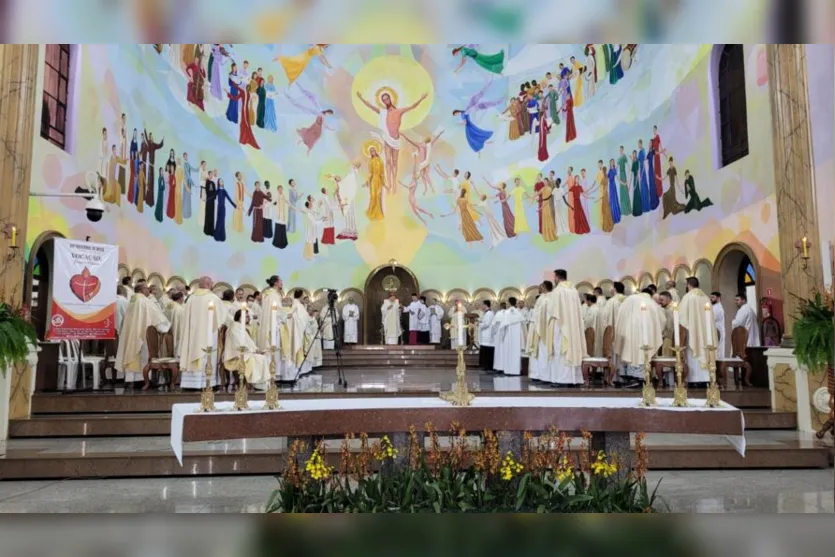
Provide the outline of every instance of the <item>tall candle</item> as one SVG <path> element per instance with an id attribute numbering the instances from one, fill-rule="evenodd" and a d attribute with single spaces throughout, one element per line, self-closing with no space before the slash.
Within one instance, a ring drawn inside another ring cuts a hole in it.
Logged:
<path id="1" fill-rule="evenodd" d="M 457 315 L 457 328 L 458 342 L 458 346 L 465 347 L 465 342 L 464 315 L 461 307 L 459 304 Z"/>
<path id="2" fill-rule="evenodd" d="M 708 302 L 705 306 L 705 320 L 707 335 L 706 342 L 710 345 L 714 345 L 714 328 L 715 330 L 714 322 L 714 318 L 711 306 Z"/>
<path id="3" fill-rule="evenodd" d="M 646 304 L 642 303 L 640 307 L 641 311 L 642 338 L 643 346 L 649 346 L 649 332 L 648 309 Z"/>
<path id="4" fill-rule="evenodd" d="M 11 246 L 16 246 L 16 242 L 17 230 L 16 226 L 12 226 L 11 231 Z"/>
<path id="5" fill-rule="evenodd" d="M 247 323 L 247 306 L 245 302 L 241 304 L 241 322 L 244 326 L 246 329 Z"/>
<path id="6" fill-rule="evenodd" d="M 272 307 L 271 335 L 271 345 L 276 347 L 277 341 L 278 315 L 278 304 L 275 302 L 273 302 Z"/>
<path id="7" fill-rule="evenodd" d="M 678 303 L 673 303 L 674 342 L 675 347 L 680 347 L 680 335 L 679 312 Z"/>
<path id="8" fill-rule="evenodd" d="M 207 347 L 213 347 L 214 343 L 213 340 L 214 318 L 214 302 L 209 302 L 208 306 L 207 339 Z"/>

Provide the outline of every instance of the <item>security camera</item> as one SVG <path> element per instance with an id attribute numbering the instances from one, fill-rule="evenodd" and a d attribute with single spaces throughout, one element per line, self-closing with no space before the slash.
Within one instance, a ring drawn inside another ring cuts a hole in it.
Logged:
<path id="1" fill-rule="evenodd" d="M 85 206 L 86 215 L 89 221 L 94 222 L 98 222 L 102 219 L 105 207 L 102 201 L 98 197 L 94 197 L 88 201 Z"/>

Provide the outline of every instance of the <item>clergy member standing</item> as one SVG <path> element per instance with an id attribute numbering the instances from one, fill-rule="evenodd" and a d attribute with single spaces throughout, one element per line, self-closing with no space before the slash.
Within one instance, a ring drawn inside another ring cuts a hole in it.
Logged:
<path id="1" fill-rule="evenodd" d="M 152 326 L 160 333 L 166 333 L 170 328 L 170 323 L 159 307 L 156 301 L 148 297 L 149 291 L 147 283 L 141 283 L 136 286 L 135 292 L 127 309 L 122 323 L 115 365 L 117 372 L 124 372 L 125 384 L 131 384 L 144 379 L 143 391 L 149 388 L 148 374 L 149 353 L 146 341 L 147 329 Z"/>
<path id="2" fill-rule="evenodd" d="M 297 376 L 309 372 L 312 368 L 321 365 L 322 356 L 321 343 L 321 338 L 316 336 L 318 332 L 318 321 L 312 317 L 310 311 L 303 302 L 304 290 L 296 289 L 293 293 L 293 299 L 288 320 L 286 324 L 287 330 L 287 358 L 284 373 L 281 380 L 292 380 Z M 314 344 L 313 338 L 317 338 Z"/>
<path id="3" fill-rule="evenodd" d="M 615 353 L 625 366 L 624 375 L 634 381 L 640 382 L 644 380 L 644 364 L 646 356 L 643 346 L 649 346 L 651 350 L 648 355 L 650 360 L 662 346 L 665 317 L 663 308 L 653 301 L 650 289 L 644 289 L 639 293 L 628 296 L 621 305 L 617 315 L 615 329 Z"/>
<path id="4" fill-rule="evenodd" d="M 586 330 L 591 329 L 595 332 L 593 346 L 587 346 L 587 350 L 590 356 L 598 357 L 602 357 L 602 336 L 597 335 L 596 331 L 599 324 L 599 319 L 600 309 L 597 303 L 597 297 L 593 294 L 585 294 L 585 312 L 583 316 L 583 323 L 584 335 Z"/>
<path id="5" fill-rule="evenodd" d="M 615 295 L 606 301 L 605 305 L 599 313 L 598 325 L 596 328 L 596 337 L 600 336 L 601 342 L 600 347 L 601 351 L 598 357 L 602 357 L 604 350 L 608 349 L 609 353 L 612 354 L 613 377 L 615 382 L 619 382 L 622 369 L 622 365 L 614 351 L 615 331 L 615 320 L 620 306 L 626 298 L 625 293 L 625 285 L 621 282 L 614 282 Z M 610 345 L 607 347 L 604 346 L 605 333 L 611 327 L 611 334 Z"/>
<path id="6" fill-rule="evenodd" d="M 581 384 L 583 381 L 581 368 L 583 356 L 587 353 L 581 313 L 579 292 L 567 278 L 567 271 L 558 268 L 555 272 L 557 284 L 549 296 L 554 300 L 553 313 L 549 317 L 553 322 L 553 344 L 549 350 L 550 379 L 552 383 L 569 386 Z"/>
<path id="7" fill-rule="evenodd" d="M 419 324 L 421 320 L 421 312 L 424 311 L 424 307 L 420 304 L 417 293 L 413 293 L 411 296 L 411 302 L 405 309 L 405 313 L 408 313 L 409 341 L 410 346 L 419 344 Z"/>
<path id="8" fill-rule="evenodd" d="M 217 386 L 219 382 L 217 370 L 218 352 L 218 331 L 226 320 L 226 308 L 219 298 L 211 291 L 213 283 L 210 278 L 204 276 L 199 279 L 198 286 L 185 303 L 180 352 L 181 387 L 189 389 L 203 389 L 206 385 L 206 354 L 203 350 L 210 346 L 212 350 L 209 362 L 212 372 L 210 386 Z"/>
<path id="9" fill-rule="evenodd" d="M 492 369 L 500 372 L 504 372 L 503 335 L 504 331 L 502 327 L 505 314 L 507 310 L 507 302 L 501 302 L 499 306 L 499 310 L 495 312 L 491 328 L 491 337 L 494 349 L 493 358 Z"/>
<path id="10" fill-rule="evenodd" d="M 524 300 L 521 297 L 517 302 L 516 306 L 522 316 L 523 320 L 520 328 L 521 330 L 521 350 L 523 358 L 527 358 L 527 354 L 525 348 L 527 345 L 527 333 L 529 325 L 530 316 L 531 310 L 525 306 Z"/>
<path id="11" fill-rule="evenodd" d="M 421 307 L 418 313 L 418 340 L 420 344 L 425 345 L 430 344 L 430 324 L 429 309 L 427 306 L 425 296 L 421 296 L 418 301 Z"/>
<path id="12" fill-rule="evenodd" d="M 358 305 L 355 302 L 353 297 L 349 297 L 346 304 L 342 307 L 343 333 L 343 342 L 346 344 L 354 344 L 358 343 L 358 326 L 360 313 Z"/>
<path id="13" fill-rule="evenodd" d="M 680 303 L 680 297 L 677 288 L 675 280 L 668 280 L 665 285 L 665 289 L 670 295 L 674 303 Z"/>
<path id="14" fill-rule="evenodd" d="M 725 315 L 720 292 L 715 291 L 710 294 L 710 299 L 714 316 L 715 324 L 717 331 L 717 341 L 718 345 L 717 354 L 717 358 L 722 359 L 726 357 L 727 350 L 726 352 L 727 339 L 725 329 Z"/>
<path id="15" fill-rule="evenodd" d="M 708 354 L 706 346 L 714 344 L 714 338 L 715 330 L 710 300 L 706 294 L 699 288 L 699 280 L 695 277 L 688 277 L 687 282 L 687 292 L 680 302 L 679 307 L 679 313 L 680 325 L 687 330 L 686 362 L 688 371 L 687 382 L 692 383 L 705 384 L 709 383 Z M 705 313 L 710 312 L 710 328 L 707 327 Z"/>
<path id="16" fill-rule="evenodd" d="M 334 324 L 333 317 L 330 311 L 330 307 L 325 307 L 321 315 L 319 323 L 321 332 L 320 335 L 322 339 L 322 347 L 326 350 L 333 350 L 335 346 Z"/>
<path id="17" fill-rule="evenodd" d="M 266 390 L 270 380 L 270 366 L 268 358 L 263 354 L 259 352 L 257 347 L 247 331 L 247 323 L 242 323 L 243 310 L 238 309 L 235 314 L 233 322 L 227 330 L 224 345 L 223 362 L 226 369 L 239 371 L 241 367 L 240 360 L 242 356 L 244 361 L 245 376 L 247 383 L 260 390 Z M 250 312 L 246 312 L 248 321 Z M 240 349 L 243 348 L 243 357 Z"/>
<path id="18" fill-rule="evenodd" d="M 295 375 L 295 370 L 290 359 L 290 353 L 286 345 L 289 340 L 287 321 L 287 314 L 283 306 L 283 280 L 277 275 L 272 275 L 266 281 L 267 287 L 262 294 L 260 308 L 260 314 L 256 339 L 256 345 L 261 352 L 267 356 L 268 364 L 270 359 L 274 356 L 276 379 L 281 380 L 291 380 Z M 273 353 L 270 348 L 274 344 L 277 350 Z"/>
<path id="19" fill-rule="evenodd" d="M 388 299 L 384 300 L 381 310 L 383 327 L 384 341 L 386 345 L 395 345 L 399 344 L 401 333 L 400 317 L 401 307 L 400 303 L 396 296 L 396 292 L 391 292 Z"/>
<path id="20" fill-rule="evenodd" d="M 494 318 L 494 313 L 491 308 L 491 300 L 483 300 L 482 305 L 483 314 L 479 322 L 479 367 L 484 370 L 490 370 L 493 368 L 494 353 L 494 347 L 492 329 Z M 457 327 L 456 329 L 456 335 L 451 334 L 451 339 L 457 339 Z M 454 316 L 453 314 L 453 321 L 455 321 Z"/>
<path id="21" fill-rule="evenodd" d="M 181 348 L 183 327 L 185 311 L 184 304 L 185 297 L 183 291 L 175 291 L 171 296 L 172 303 L 170 304 L 167 316 L 171 324 L 171 330 L 173 334 L 173 341 L 174 357 L 179 359 Z"/>
<path id="22" fill-rule="evenodd" d="M 442 332 L 442 323 L 445 313 L 444 309 L 440 304 L 437 298 L 433 300 L 433 304 L 428 309 L 429 317 L 430 335 L 429 344 L 438 344 L 441 342 Z"/>
<path id="23" fill-rule="evenodd" d="M 503 373 L 516 376 L 521 375 L 522 329 L 526 321 L 525 317 L 521 311 L 517 306 L 518 300 L 511 296 L 508 300 L 508 307 L 504 315 L 502 322 L 502 341 Z"/>
<path id="24" fill-rule="evenodd" d="M 300 375 L 307 373 L 312 369 L 322 365 L 323 357 L 321 335 L 318 335 L 319 319 L 318 311 L 311 306 L 307 311 L 307 323 L 304 338 L 305 349 L 307 352 L 307 356 L 300 367 Z"/>
<path id="25" fill-rule="evenodd" d="M 544 361 L 545 352 L 540 333 L 540 323 L 543 318 L 543 308 L 549 299 L 543 295 L 544 288 L 541 284 L 539 288 L 541 294 L 536 297 L 534 306 L 529 317 L 527 342 L 525 347 L 525 351 L 528 356 L 529 364 L 528 376 L 532 380 L 545 381 L 549 378 L 545 376 L 546 369 Z"/>
<path id="26" fill-rule="evenodd" d="M 747 302 L 747 297 L 745 293 L 741 293 L 736 296 L 735 301 L 738 310 L 736 315 L 732 322 L 732 330 L 738 327 L 744 327 L 747 332 L 747 347 L 760 346 L 760 329 L 757 317 L 753 308 Z"/>

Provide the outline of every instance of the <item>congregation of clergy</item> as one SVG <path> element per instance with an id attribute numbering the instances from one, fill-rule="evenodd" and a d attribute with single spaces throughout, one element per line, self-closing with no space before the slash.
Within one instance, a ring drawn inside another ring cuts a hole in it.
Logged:
<path id="1" fill-rule="evenodd" d="M 524 300 L 511 297 L 496 307 L 488 300 L 483 301 L 476 322 L 466 327 L 471 337 L 463 343 L 479 347 L 480 368 L 509 375 L 520 375 L 524 358 L 528 360 L 528 376 L 533 380 L 560 386 L 589 385 L 588 368 L 596 361 L 609 363 L 603 384 L 635 386 L 643 382 L 644 346 L 650 346 L 649 354 L 669 356 L 679 339 L 674 326 L 676 319 L 686 332 L 685 353 L 688 383 L 705 384 L 709 378 L 706 346 L 715 343 L 720 347 L 716 357 L 725 357 L 725 322 L 720 293 L 704 294 L 696 277 L 687 278 L 687 293 L 680 299 L 673 280 L 661 292 L 653 285 L 627 297 L 624 284 L 615 281 L 613 295 L 607 299 L 599 287 L 591 294 L 581 295 L 569 280 L 566 270 L 556 269 L 553 280 L 542 281 L 533 308 L 526 307 Z M 213 281 L 207 277 L 199 279 L 198 288 L 190 293 L 187 288 L 164 291 L 157 286 L 125 278 L 118 288 L 116 322 L 118 340 L 115 368 L 129 386 L 141 381 L 149 388 L 149 352 L 146 335 L 149 327 L 174 338 L 167 356 L 179 364 L 180 388 L 197 389 L 206 386 L 206 347 L 211 347 L 211 386 L 235 388 L 235 376 L 243 366 L 247 383 L 264 390 L 270 379 L 270 358 L 274 359 L 277 381 L 292 381 L 322 365 L 322 350 L 333 349 L 337 328 L 329 311 L 320 316 L 302 290 L 296 289 L 286 298 L 280 276 L 268 278 L 265 291 L 246 296 L 242 289 L 224 291 L 220 298 L 212 291 Z M 401 317 L 408 315 L 408 344 L 440 344 L 445 313 L 437 298 L 428 306 L 425 298 L 413 293 L 409 305 L 402 304 L 393 293 L 381 305 L 384 344 L 402 343 Z M 759 346 L 759 325 L 743 293 L 736 297 L 738 312 L 731 327 L 744 327 L 748 333 L 748 346 Z M 360 309 L 350 296 L 335 317 L 341 322 L 344 344 L 357 343 Z M 470 320 L 458 319 L 457 313 L 469 313 L 458 299 L 449 314 L 450 346 L 455 349 L 468 332 L 459 335 L 458 326 Z M 707 328 L 706 311 L 714 326 Z"/>

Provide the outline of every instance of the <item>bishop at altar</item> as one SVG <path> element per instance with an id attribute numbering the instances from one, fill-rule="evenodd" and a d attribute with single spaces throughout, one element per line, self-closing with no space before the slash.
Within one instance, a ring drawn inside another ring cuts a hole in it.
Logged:
<path id="1" fill-rule="evenodd" d="M 206 386 L 206 354 L 203 349 L 212 348 L 209 362 L 212 371 L 209 384 L 216 387 L 219 383 L 217 368 L 218 356 L 218 332 L 227 319 L 226 308 L 219 298 L 211 291 L 212 280 L 203 276 L 199 281 L 199 286 L 191 295 L 185 305 L 180 353 L 181 387 L 189 389 L 201 389 Z"/>
<path id="2" fill-rule="evenodd" d="M 648 355 L 650 359 L 656 354 L 663 344 L 663 332 L 666 320 L 666 316 L 662 307 L 653 301 L 651 291 L 645 289 L 641 293 L 628 296 L 620 306 L 616 317 L 615 334 L 615 353 L 625 366 L 624 375 L 640 380 L 645 379 L 644 366 L 647 356 L 643 348 L 646 344 L 650 349 Z"/>
<path id="3" fill-rule="evenodd" d="M 384 301 L 381 308 L 384 339 L 386 345 L 395 345 L 399 344 L 401 333 L 400 317 L 401 307 L 400 303 L 397 299 L 393 291 L 388 298 Z"/>

